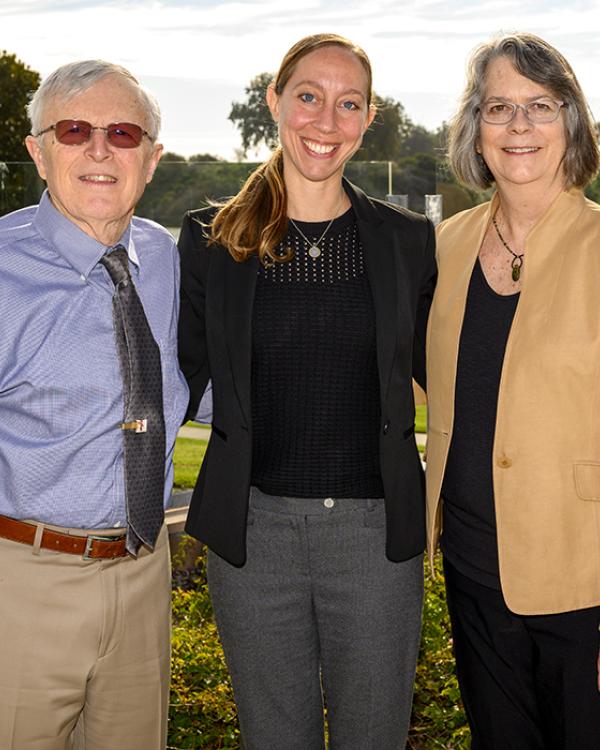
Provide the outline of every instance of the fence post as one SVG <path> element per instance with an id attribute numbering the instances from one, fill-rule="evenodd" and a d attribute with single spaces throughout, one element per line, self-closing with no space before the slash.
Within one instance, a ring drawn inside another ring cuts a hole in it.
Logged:
<path id="1" fill-rule="evenodd" d="M 429 195 L 425 194 L 425 214 L 432 222 L 435 227 L 441 222 L 443 211 L 443 196 L 440 194 L 433 194 Z"/>

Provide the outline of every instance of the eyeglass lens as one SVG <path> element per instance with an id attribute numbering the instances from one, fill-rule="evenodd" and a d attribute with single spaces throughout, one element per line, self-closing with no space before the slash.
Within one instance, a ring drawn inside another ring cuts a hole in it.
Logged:
<path id="1" fill-rule="evenodd" d="M 490 123 L 505 124 L 510 122 L 516 114 L 518 109 L 523 109 L 525 115 L 530 122 L 535 123 L 548 123 L 556 120 L 563 103 L 548 99 L 542 99 L 533 101 L 525 105 L 516 104 L 512 102 L 492 101 L 484 103 L 482 110 L 484 120 Z"/>
<path id="2" fill-rule="evenodd" d="M 89 122 L 76 120 L 60 120 L 54 127 L 56 137 L 59 142 L 66 145 L 81 145 L 90 139 L 93 130 L 104 130 L 110 143 L 119 148 L 134 148 L 140 145 L 144 132 L 140 126 L 132 123 L 112 123 L 105 128 L 92 126 Z"/>

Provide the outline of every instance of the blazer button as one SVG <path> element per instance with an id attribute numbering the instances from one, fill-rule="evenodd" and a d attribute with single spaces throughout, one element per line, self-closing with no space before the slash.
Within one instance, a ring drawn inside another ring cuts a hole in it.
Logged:
<path id="1" fill-rule="evenodd" d="M 512 460 L 505 455 L 501 455 L 498 459 L 497 463 L 500 468 L 510 468 L 512 465 Z"/>
<path id="2" fill-rule="evenodd" d="M 384 423 L 382 431 L 384 436 L 385 435 L 389 432 L 388 431 L 390 426 L 390 422 L 389 420 Z"/>

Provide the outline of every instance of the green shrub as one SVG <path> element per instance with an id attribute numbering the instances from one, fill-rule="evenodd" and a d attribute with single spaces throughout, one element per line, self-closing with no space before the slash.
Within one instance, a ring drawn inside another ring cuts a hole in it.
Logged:
<path id="1" fill-rule="evenodd" d="M 240 743 L 235 704 L 224 658 L 213 619 L 205 573 L 205 557 L 201 556 L 194 571 L 194 588 L 189 590 L 181 588 L 174 589 L 172 601 L 173 607 L 172 670 L 168 744 L 170 748 L 219 750 L 223 748 L 240 748 Z"/>
<path id="2" fill-rule="evenodd" d="M 435 580 L 431 576 L 426 562 L 425 593 L 421 645 L 418 662 L 408 747 L 412 750 L 466 750 L 470 744 L 470 735 L 460 697 L 452 653 L 451 634 L 441 567 L 441 558 L 438 554 L 435 563 Z"/>
<path id="3" fill-rule="evenodd" d="M 173 640 L 171 702 L 168 746 L 174 750 L 200 749 L 211 750 L 240 748 L 240 737 L 232 691 L 213 619 L 206 581 L 204 556 L 200 556 L 192 575 L 193 589 L 176 588 L 173 592 Z M 436 560 L 436 580 L 432 579 L 427 569 L 422 643 L 417 672 L 414 704 L 408 746 L 411 750 L 465 750 L 469 745 L 469 734 L 460 700 L 451 650 L 451 638 L 440 566 Z"/>

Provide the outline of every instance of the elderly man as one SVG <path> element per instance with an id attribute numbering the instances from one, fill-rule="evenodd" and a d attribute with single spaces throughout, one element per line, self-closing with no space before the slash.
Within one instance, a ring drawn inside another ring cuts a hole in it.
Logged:
<path id="1" fill-rule="evenodd" d="M 164 509 L 172 483 L 172 454 L 177 430 L 189 398 L 176 361 L 176 335 L 178 268 L 172 236 L 154 223 L 131 216 L 158 163 L 163 148 L 156 141 L 161 118 L 156 102 L 126 69 L 99 60 L 64 65 L 43 82 L 28 108 L 33 130 L 26 145 L 47 188 L 39 204 L 0 218 L 0 667 L 0 749 L 5 750 L 64 750 L 72 745 L 76 723 L 79 744 L 87 750 L 159 750 L 165 746 L 169 668 L 169 561 Z"/>

